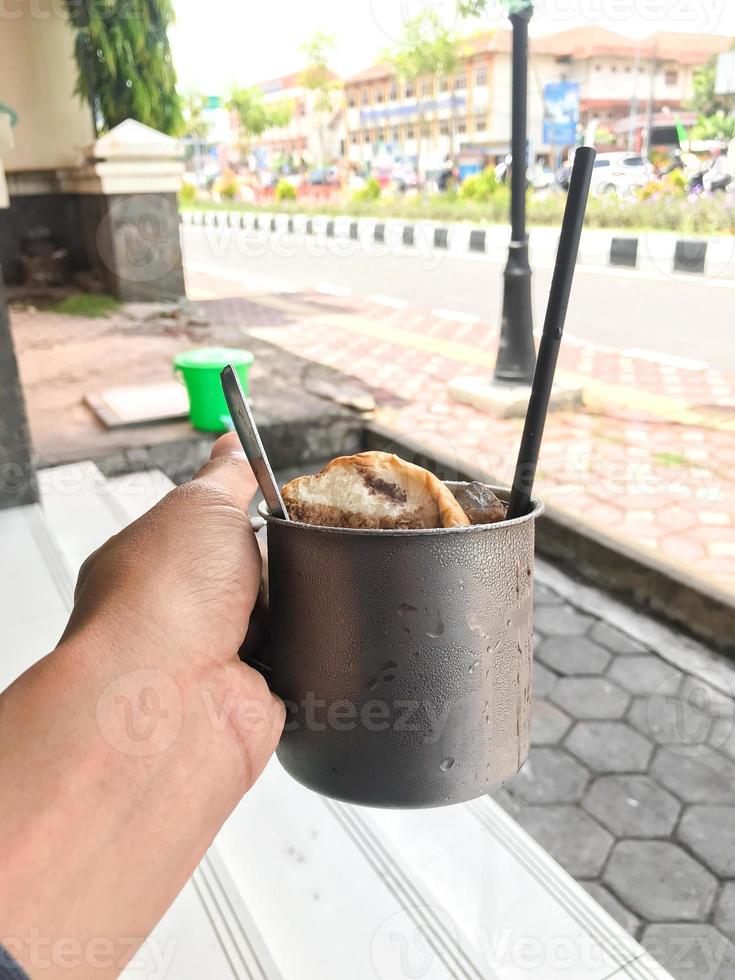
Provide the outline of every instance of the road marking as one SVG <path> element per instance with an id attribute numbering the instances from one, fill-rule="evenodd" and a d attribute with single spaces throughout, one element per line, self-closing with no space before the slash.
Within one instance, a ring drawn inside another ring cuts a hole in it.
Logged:
<path id="1" fill-rule="evenodd" d="M 472 325 L 479 323 L 481 319 L 479 315 L 466 313 L 460 311 L 456 311 L 440 308 L 436 308 L 429 311 L 436 317 L 453 322 Z"/>
<path id="2" fill-rule="evenodd" d="M 336 284 L 322 282 L 314 285 L 314 291 L 318 293 L 335 296 L 336 297 L 348 297 L 352 295 L 352 290 L 348 287 L 341 286 Z"/>
<path id="3" fill-rule="evenodd" d="M 408 301 L 404 299 L 378 294 L 371 294 L 367 297 L 370 302 L 396 309 L 406 309 L 408 306 Z"/>
<path id="4" fill-rule="evenodd" d="M 559 370 L 557 378 L 584 390 L 584 401 L 586 405 L 606 405 L 615 404 L 646 412 L 665 421 L 722 431 L 735 431 L 735 421 L 730 420 L 720 421 L 691 409 L 687 402 L 672 397 L 645 392 L 637 388 L 597 381 L 587 376 Z M 496 353 L 479 350 L 474 346 L 455 341 L 451 341 L 369 321 L 352 318 L 348 322 L 341 318 L 327 315 L 321 323 L 361 335 L 440 355 L 450 360 L 488 368 L 494 368 Z"/>
<path id="5" fill-rule="evenodd" d="M 704 361 L 680 357 L 640 348 L 626 348 L 621 351 L 622 355 L 649 361 L 663 365 L 693 371 L 701 371 L 709 368 L 709 363 Z"/>

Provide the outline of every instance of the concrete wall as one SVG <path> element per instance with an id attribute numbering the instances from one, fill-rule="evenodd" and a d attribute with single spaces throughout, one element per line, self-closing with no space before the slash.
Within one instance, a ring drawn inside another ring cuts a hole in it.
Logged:
<path id="1" fill-rule="evenodd" d="M 20 120 L 14 130 L 15 146 L 2 157 L 7 173 L 24 170 L 46 170 L 75 165 L 80 159 L 82 148 L 94 140 L 90 108 L 73 94 L 76 81 L 76 65 L 73 58 L 73 35 L 60 3 L 36 4 L 14 3 L 3 13 L 0 31 L 0 99 L 16 111 Z"/>

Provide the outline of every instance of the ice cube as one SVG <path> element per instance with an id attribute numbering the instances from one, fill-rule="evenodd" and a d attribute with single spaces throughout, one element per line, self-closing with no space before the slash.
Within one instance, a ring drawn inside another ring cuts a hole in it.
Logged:
<path id="1" fill-rule="evenodd" d="M 506 513 L 506 506 L 487 485 L 474 481 L 458 489 L 455 494 L 457 500 L 460 505 L 473 525 L 480 524 L 493 523 L 505 519 Z"/>

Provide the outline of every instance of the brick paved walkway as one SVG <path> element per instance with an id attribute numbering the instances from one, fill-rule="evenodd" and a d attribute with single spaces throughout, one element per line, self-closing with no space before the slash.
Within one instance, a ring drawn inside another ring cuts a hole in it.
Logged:
<path id="1" fill-rule="evenodd" d="M 714 659 L 706 675 L 719 689 L 666 659 L 666 643 L 645 644 L 564 599 L 547 586 L 537 584 L 535 615 L 536 632 L 532 750 L 522 771 L 494 795 L 503 807 L 679 980 L 729 980 L 735 976 L 735 710 L 732 696 L 723 696 L 722 689 L 735 693 L 735 669 Z"/>
<path id="2" fill-rule="evenodd" d="M 545 501 L 571 514 L 579 521 L 730 592 L 735 592 L 735 375 L 671 359 L 656 363 L 647 354 L 624 353 L 569 337 L 562 346 L 559 375 L 582 382 L 586 403 L 582 411 L 554 413 L 548 419 L 537 486 Z M 490 376 L 494 362 L 498 331 L 485 325 L 456 322 L 418 310 L 398 310 L 367 301 L 317 294 L 263 298 L 257 314 L 261 325 L 250 332 L 299 355 L 349 372 L 383 392 L 378 419 L 399 434 L 407 434 L 452 459 L 469 463 L 497 482 L 510 482 L 522 421 L 491 419 L 471 407 L 454 402 L 447 394 L 447 381 L 458 376 Z M 234 284 L 192 273 L 189 283 L 194 297 L 230 296 L 200 303 L 214 321 L 251 326 L 249 314 Z M 262 304 L 272 305 L 272 319 L 265 324 Z M 290 323 L 283 324 L 285 311 L 291 312 Z"/>

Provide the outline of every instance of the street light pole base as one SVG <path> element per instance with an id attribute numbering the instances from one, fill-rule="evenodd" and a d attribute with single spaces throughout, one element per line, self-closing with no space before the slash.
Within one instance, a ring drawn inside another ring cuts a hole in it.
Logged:
<path id="1" fill-rule="evenodd" d="M 499 348 L 494 373 L 494 381 L 500 384 L 530 384 L 534 374 L 536 356 L 534 347 L 531 287 L 531 270 L 529 262 L 528 237 L 521 241 L 510 241 L 508 259 L 504 273 L 504 293 Z"/>
<path id="2" fill-rule="evenodd" d="M 531 390 L 529 385 L 488 382 L 483 377 L 458 377 L 449 383 L 448 392 L 451 398 L 461 403 L 468 404 L 494 418 L 525 418 Z M 577 410 L 583 403 L 583 390 L 580 386 L 567 382 L 557 376 L 550 400 L 549 411 Z"/>

